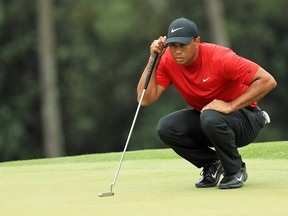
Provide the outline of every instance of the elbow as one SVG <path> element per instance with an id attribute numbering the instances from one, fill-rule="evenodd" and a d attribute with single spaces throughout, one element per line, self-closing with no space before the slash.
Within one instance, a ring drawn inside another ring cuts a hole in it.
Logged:
<path id="1" fill-rule="evenodd" d="M 277 83 L 275 79 L 274 80 L 273 88 L 275 88 L 277 85 Z"/>
<path id="2" fill-rule="evenodd" d="M 263 76 L 258 79 L 263 81 L 259 83 L 262 83 L 263 88 L 265 88 L 268 92 L 270 91 L 277 86 L 277 83 L 273 76 L 267 72 L 263 75 L 265 76 Z"/>
<path id="3" fill-rule="evenodd" d="M 141 97 L 138 97 L 137 100 L 139 104 L 141 102 L 141 107 L 142 106 L 147 106 L 151 104 L 152 103 L 154 102 L 152 102 L 147 100 L 146 98 L 146 101 L 144 97 L 142 100 L 143 101 L 141 101 Z"/>
<path id="4" fill-rule="evenodd" d="M 138 95 L 137 99 L 139 104 L 140 102 L 142 106 L 147 106 L 153 103 L 158 100 L 159 96 L 158 94 L 157 96 L 157 91 L 149 90 L 151 91 L 147 92 L 143 90 L 141 94 L 138 91 Z"/>
<path id="5" fill-rule="evenodd" d="M 276 81 L 273 77 L 269 80 L 268 85 L 271 90 L 277 86 L 277 82 Z"/>
<path id="6" fill-rule="evenodd" d="M 146 101 L 143 102 L 142 100 L 141 106 L 147 106 L 151 104 L 152 103 L 144 102 Z"/>
<path id="7" fill-rule="evenodd" d="M 137 99 L 138 103 L 141 103 L 141 106 L 147 106 L 153 103 L 155 100 L 152 99 L 154 98 L 148 97 L 150 96 L 142 92 L 142 94 L 140 95 L 138 95 Z"/>
<path id="8" fill-rule="evenodd" d="M 273 76 L 262 68 L 260 68 L 258 72 L 256 74 L 255 81 L 258 80 L 260 80 L 261 86 L 263 86 L 263 88 L 265 88 L 269 91 L 276 87 L 277 85 L 277 83 Z"/>

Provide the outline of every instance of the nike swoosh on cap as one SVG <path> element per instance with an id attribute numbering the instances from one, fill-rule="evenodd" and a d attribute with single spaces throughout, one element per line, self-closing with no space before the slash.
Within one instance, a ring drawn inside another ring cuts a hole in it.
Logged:
<path id="1" fill-rule="evenodd" d="M 173 33 L 184 28 L 185 27 L 178 27 L 180 28 L 173 29 L 172 27 L 171 32 L 172 33 Z"/>

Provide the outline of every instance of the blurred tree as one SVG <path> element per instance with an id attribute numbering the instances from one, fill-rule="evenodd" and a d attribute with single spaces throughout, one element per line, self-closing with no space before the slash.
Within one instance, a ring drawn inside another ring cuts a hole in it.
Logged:
<path id="1" fill-rule="evenodd" d="M 140 76 L 148 60 L 150 42 L 162 35 L 167 34 L 167 28 L 170 22 L 179 17 L 186 17 L 195 21 L 198 25 L 202 41 L 207 42 L 214 41 L 206 6 L 203 1 L 165 0 L 158 1 L 126 0 L 100 0 L 96 1 L 56 0 L 51 15 L 54 22 L 55 43 L 54 50 L 55 58 L 54 69 L 58 71 L 58 79 L 60 109 L 66 153 L 70 155 L 99 152 L 122 151 L 136 110 L 136 87 Z M 0 0 L 0 148 L 0 160 L 10 160 L 43 157 L 44 136 L 42 132 L 41 101 L 40 69 L 37 42 L 37 5 L 35 0 L 24 0 L 20 1 Z M 258 63 L 274 75 L 278 83 L 277 87 L 258 104 L 271 114 L 272 123 L 266 126 L 257 141 L 266 141 L 287 139 L 285 114 L 288 107 L 288 101 L 285 96 L 287 91 L 287 68 L 288 36 L 286 12 L 288 0 L 257 0 L 243 0 L 238 2 L 223 0 L 223 11 L 231 48 L 237 53 Z M 187 107 L 173 87 L 167 90 L 158 102 L 141 110 L 128 149 L 160 148 L 165 147 L 158 138 L 155 129 L 159 118 L 175 110 Z"/>
<path id="2" fill-rule="evenodd" d="M 34 29 L 35 25 L 35 0 L 18 1 L 0 0 L 0 79 L 0 160 L 11 160 L 40 157 L 42 152 L 41 139 L 41 131 L 39 115 L 38 90 L 38 82 L 36 46 L 36 33 Z"/>
<path id="3" fill-rule="evenodd" d="M 213 42 L 223 46 L 229 47 L 230 45 L 230 41 L 227 33 L 225 20 L 225 16 L 223 6 L 223 0 L 204 0 L 205 5 L 206 9 L 206 13 L 210 24 L 212 39 L 213 37 Z"/>
<path id="4" fill-rule="evenodd" d="M 39 43 L 38 47 L 39 59 L 40 63 L 39 66 L 41 86 L 41 98 L 42 102 L 41 106 L 42 116 L 42 127 L 44 143 L 44 152 L 46 157 L 58 157 L 64 155 L 64 147 L 62 130 L 61 125 L 61 118 L 58 97 L 57 76 L 57 72 L 55 63 L 54 50 L 54 32 L 53 28 L 51 12 L 52 6 L 52 0 L 37 0 L 38 22 L 38 39 Z"/>
<path id="5" fill-rule="evenodd" d="M 231 40 L 231 47 L 241 55 L 246 57 L 254 61 L 259 64 L 274 76 L 278 84 L 276 88 L 262 99 L 259 103 L 259 105 L 262 109 L 267 110 L 271 118 L 271 124 L 265 126 L 256 141 L 283 140 L 287 140 L 286 126 L 287 118 L 285 114 L 288 109 L 288 101 L 286 96 L 287 86 L 286 82 L 287 78 L 288 61 L 287 57 L 288 47 L 288 28 L 287 30 L 288 20 L 283 9 L 288 7 L 288 1 L 284 0 L 279 0 L 275 1 L 269 0 L 262 0 L 252 1 L 250 0 L 240 1 L 236 4 L 232 1 L 225 0 L 225 12 L 227 15 L 228 30 Z"/>

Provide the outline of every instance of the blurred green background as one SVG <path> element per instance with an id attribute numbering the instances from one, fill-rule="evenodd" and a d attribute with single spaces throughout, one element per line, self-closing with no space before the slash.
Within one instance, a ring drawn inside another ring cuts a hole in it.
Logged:
<path id="1" fill-rule="evenodd" d="M 118 151 L 122 151 L 137 107 L 136 90 L 138 81 L 149 57 L 149 46 L 154 39 L 166 34 L 169 23 L 178 17 L 186 17 L 197 23 L 202 41 L 217 43 L 231 47 L 235 52 L 259 64 L 273 75 L 279 84 L 275 89 L 259 102 L 259 106 L 270 114 L 272 122 L 263 129 L 256 141 L 269 141 L 288 140 L 288 135 L 286 131 L 288 103 L 287 90 L 288 70 L 288 35 L 287 0 L 243 0 L 239 1 L 223 0 L 105 0 L 24 0 L 18 1 L 0 0 L 0 161 L 63 156 Z M 176 91 L 171 87 L 158 102 L 148 107 L 141 108 L 129 146 L 129 150 L 157 148 L 165 147 L 157 137 L 155 129 L 159 118 L 175 110 L 187 107 Z"/>

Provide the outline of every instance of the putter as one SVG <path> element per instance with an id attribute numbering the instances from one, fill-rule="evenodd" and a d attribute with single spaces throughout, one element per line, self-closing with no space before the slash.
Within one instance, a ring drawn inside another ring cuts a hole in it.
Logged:
<path id="1" fill-rule="evenodd" d="M 141 106 L 144 96 L 150 80 L 154 66 L 155 66 L 156 60 L 158 56 L 158 53 L 155 53 L 152 60 L 150 67 L 149 67 L 146 79 L 142 93 L 139 101 L 135 115 L 130 129 L 126 143 L 120 160 L 115 176 L 113 181 L 110 186 L 110 191 L 108 192 L 104 192 L 97 195 L 100 197 L 107 197 L 112 196 L 114 195 L 113 188 L 116 184 L 116 183 L 119 173 L 124 157 L 128 146 L 131 135 L 134 128 L 135 123 Z"/>

